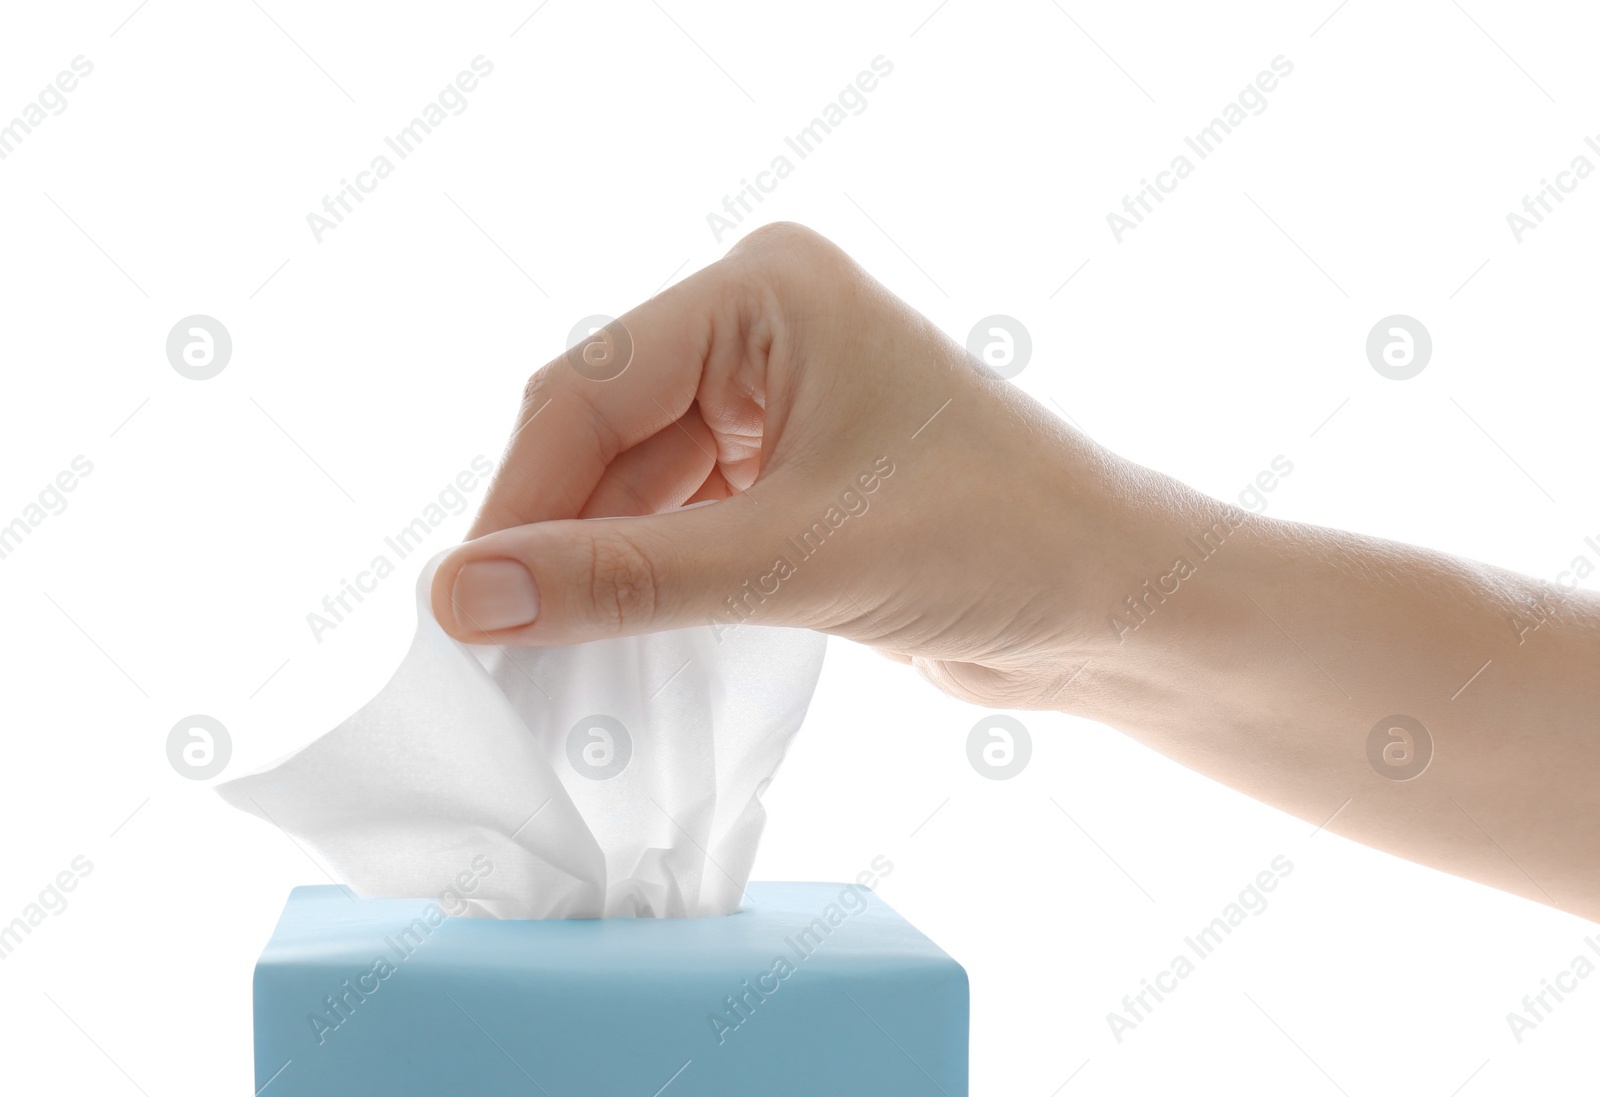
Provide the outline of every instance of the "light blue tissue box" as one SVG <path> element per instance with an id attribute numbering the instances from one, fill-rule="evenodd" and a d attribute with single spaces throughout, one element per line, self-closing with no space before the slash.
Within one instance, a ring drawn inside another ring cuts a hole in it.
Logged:
<path id="1" fill-rule="evenodd" d="M 745 908 L 727 917 L 686 919 L 517 920 L 447 917 L 432 900 L 359 899 L 337 886 L 296 887 L 256 967 L 254 981 L 256 1083 L 262 1097 L 343 1094 L 544 1094 L 550 1097 L 751 1097 L 934 1097 L 967 1095 L 969 1000 L 965 970 L 870 891 L 852 884 L 751 883 Z"/>

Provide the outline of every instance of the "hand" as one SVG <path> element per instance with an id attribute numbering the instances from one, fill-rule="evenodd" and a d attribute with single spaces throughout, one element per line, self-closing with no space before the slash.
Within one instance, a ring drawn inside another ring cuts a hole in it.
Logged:
<path id="1" fill-rule="evenodd" d="M 462 641 L 541 646 L 710 623 L 730 631 L 746 623 L 808 627 L 858 640 L 917 667 L 941 688 L 964 698 L 1010 707 L 1047 706 L 1082 663 L 1115 637 L 1105 626 L 1106 607 L 1117 604 L 1105 560 L 1127 565 L 1155 512 L 1125 501 L 1162 495 L 1153 475 L 1107 454 L 980 364 L 821 237 L 799 226 L 779 224 L 752 233 L 721 260 L 621 317 L 586 346 L 590 353 L 633 353 L 621 375 L 596 381 L 574 366 L 583 347 L 542 367 L 527 385 L 518 426 L 468 541 L 446 559 L 434 580 L 433 608 L 444 627 Z"/>
<path id="2" fill-rule="evenodd" d="M 590 380 L 564 355 L 529 382 L 519 425 L 469 540 L 443 561 L 432 592 L 440 622 L 462 641 L 542 645 L 710 623 L 725 631 L 748 623 L 804 626 L 852 638 L 914 665 L 947 693 L 993 707 L 1064 709 L 1111 724 L 1183 764 L 1308 821 L 1399 855 L 1593 918 L 1600 917 L 1600 740 L 1592 733 L 1600 713 L 1600 598 L 1414 547 L 1244 513 L 1104 451 L 993 375 L 813 232 L 782 224 L 750 234 L 727 257 L 625 315 L 588 349 L 611 352 L 631 336 L 632 362 L 613 380 Z M 1392 774 L 1368 749 L 1393 712 L 1431 731 L 1418 745 L 1422 775 Z M 1529 608 L 1551 625 L 1526 643 Z M 1471 674 L 1471 703 L 1455 703 Z"/>

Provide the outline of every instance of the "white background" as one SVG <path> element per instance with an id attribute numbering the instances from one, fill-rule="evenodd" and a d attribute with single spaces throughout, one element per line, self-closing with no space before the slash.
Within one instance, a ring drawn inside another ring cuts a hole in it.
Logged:
<path id="1" fill-rule="evenodd" d="M 297 847 L 169 767 L 164 741 L 175 720 L 205 712 L 232 732 L 231 776 L 265 763 L 336 723 L 378 690 L 411 636 L 415 569 L 466 529 L 464 512 L 319 644 L 305 619 L 479 454 L 497 457 L 527 373 L 559 352 L 578 317 L 622 311 L 724 252 L 705 218 L 880 54 L 894 73 L 743 225 L 791 218 L 823 231 L 958 340 L 989 313 L 1015 315 L 1032 331 L 1034 358 L 1015 383 L 1120 452 L 1229 500 L 1278 454 L 1294 462 L 1268 513 L 1425 544 L 1554 579 L 1600 530 L 1595 494 L 1593 275 L 1600 181 L 1588 180 L 1519 244 L 1505 217 L 1600 132 L 1592 12 L 1494 2 L 1130 5 L 1034 2 L 744 4 L 539 1 L 334 7 L 297 0 L 8 6 L 0 20 L 0 121 L 19 111 L 79 54 L 95 65 L 68 102 L 1 162 L 0 522 L 10 521 L 78 454 L 94 471 L 0 568 L 7 733 L 0 773 L 0 921 L 9 920 L 80 853 L 94 864 L 70 900 L 0 964 L 0 1068 L 7 1088 L 162 1096 L 251 1090 L 250 972 L 290 886 L 324 879 Z M 768 798 L 771 818 L 758 879 L 848 879 L 882 853 L 896 866 L 880 893 L 969 969 L 975 1094 L 1152 1093 L 1213 1083 L 1239 1093 L 1560 1093 L 1593 1068 L 1600 979 L 1591 979 L 1518 1045 L 1505 1015 L 1577 956 L 1590 923 L 1372 852 L 1241 798 L 1089 722 L 1026 712 L 1033 762 L 1012 781 L 985 780 L 966 761 L 966 733 L 982 715 L 868 651 L 835 641 L 810 717 Z M 1295 865 L 1270 902 L 1119 1045 L 1104 1019 L 1280 853 Z M 304 219 L 479 54 L 495 68 L 455 115 L 319 245 Z M 1294 73 L 1120 245 L 1104 218 L 1280 54 Z M 216 380 L 185 381 L 165 361 L 167 330 L 195 312 L 227 324 L 235 354 Z M 1416 380 L 1386 381 L 1365 360 L 1367 330 L 1395 312 L 1427 324 L 1435 357 Z"/>

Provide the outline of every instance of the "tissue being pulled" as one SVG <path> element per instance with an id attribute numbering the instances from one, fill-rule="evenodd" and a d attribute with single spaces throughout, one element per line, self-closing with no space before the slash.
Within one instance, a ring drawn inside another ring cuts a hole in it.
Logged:
<path id="1" fill-rule="evenodd" d="M 708 626 L 544 650 L 461 645 L 439 628 L 427 601 L 437 557 L 418 581 L 418 627 L 410 650 L 388 684 L 349 720 L 269 768 L 217 786 L 225 800 L 272 823 L 327 862 L 362 897 L 435 897 L 453 891 L 473 915 L 505 918 L 710 916 L 730 913 L 739 907 L 765 817 L 760 800 L 806 711 L 821 668 L 825 637 L 810 631 L 756 627 L 715 630 Z"/>

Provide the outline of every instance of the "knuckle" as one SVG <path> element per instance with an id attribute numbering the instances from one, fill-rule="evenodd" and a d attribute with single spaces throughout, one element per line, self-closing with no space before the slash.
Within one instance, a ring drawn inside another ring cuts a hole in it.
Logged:
<path id="1" fill-rule="evenodd" d="M 725 260 L 732 285 L 762 304 L 773 308 L 795 298 L 816 300 L 818 293 L 832 295 L 841 287 L 857 284 L 860 270 L 842 249 L 814 230 L 793 222 L 775 222 L 754 229 L 733 246 Z"/>
<path id="2" fill-rule="evenodd" d="M 765 262 L 817 262 L 833 254 L 837 249 L 826 237 L 799 223 L 782 221 L 767 224 L 754 229 L 739 241 L 730 252 Z"/>
<path id="3" fill-rule="evenodd" d="M 597 622 L 620 631 L 649 621 L 655 614 L 658 592 L 657 577 L 648 557 L 630 538 L 614 535 L 592 538 L 590 545 L 590 596 Z"/>
<path id="4" fill-rule="evenodd" d="M 798 222 L 786 221 L 776 221 L 757 227 L 743 237 L 737 246 L 750 248 L 768 246 L 790 246 L 801 245 L 822 239 L 821 235 Z"/>
<path id="5" fill-rule="evenodd" d="M 552 396 L 552 365 L 546 365 L 531 375 L 523 387 L 522 399 L 523 411 L 528 412 L 535 411 Z"/>

